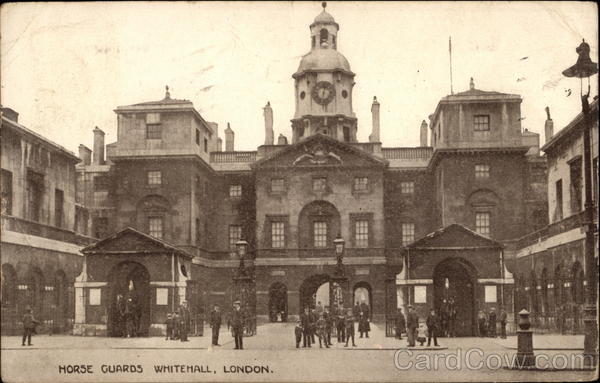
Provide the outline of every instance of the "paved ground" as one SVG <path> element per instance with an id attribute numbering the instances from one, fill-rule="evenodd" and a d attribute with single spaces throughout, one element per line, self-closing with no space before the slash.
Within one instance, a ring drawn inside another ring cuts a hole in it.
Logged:
<path id="1" fill-rule="evenodd" d="M 68 381 L 73 382 L 120 381 L 322 381 L 541 381 L 591 380 L 595 372 L 577 371 L 518 371 L 502 368 L 515 356 L 515 350 L 507 347 L 516 339 L 465 338 L 439 339 L 443 349 L 406 348 L 406 342 L 384 337 L 381 328 L 374 325 L 369 339 L 356 339 L 357 347 L 344 347 L 335 341 L 333 349 L 301 349 L 296 349 L 293 337 L 293 325 L 277 323 L 259 326 L 257 336 L 244 339 L 245 351 L 234 351 L 231 337 L 225 328 L 222 332 L 221 347 L 210 347 L 210 329 L 204 332 L 208 336 L 191 338 L 189 342 L 166 341 L 161 338 L 116 339 L 67 336 L 35 336 L 33 347 L 21 347 L 19 337 L 2 337 L 2 380 L 8 382 Z M 577 350 L 538 350 L 535 355 L 562 363 L 559 367 L 582 353 Z M 546 339 L 544 344 L 566 344 L 570 336 L 556 336 Z M 91 365 L 91 373 L 73 373 L 74 365 Z M 156 372 L 163 366 L 170 366 L 168 371 Z M 122 365 L 134 365 L 124 373 Z M 569 340 L 574 345 L 580 340 Z"/>

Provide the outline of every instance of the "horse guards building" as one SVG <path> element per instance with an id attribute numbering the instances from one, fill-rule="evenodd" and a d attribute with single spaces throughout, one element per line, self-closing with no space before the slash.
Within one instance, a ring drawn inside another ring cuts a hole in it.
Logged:
<path id="1" fill-rule="evenodd" d="M 439 307 L 443 299 L 456 299 L 458 335 L 474 335 L 477 311 L 505 307 L 514 330 L 514 313 L 524 308 L 531 310 L 538 331 L 582 331 L 580 312 L 584 291 L 583 233 L 582 228 L 583 193 L 582 138 L 582 115 L 554 134 L 549 110 L 545 128 L 546 142 L 540 154 L 539 135 L 521 127 L 521 96 L 476 89 L 472 78 L 468 90 L 443 97 L 420 129 L 420 147 L 385 147 L 380 141 L 380 104 L 374 97 L 369 142 L 357 142 L 357 118 L 353 111 L 354 76 L 348 60 L 337 50 L 339 25 L 324 8 L 310 26 L 310 48 L 293 74 L 295 106 L 290 143 L 282 134 L 275 140 L 271 104 L 264 106 L 264 143 L 254 151 L 235 151 L 233 128 L 224 129 L 224 146 L 216 123 L 205 120 L 190 101 L 172 98 L 168 90 L 161 100 L 117 107 L 118 141 L 105 146 L 103 131 L 95 127 L 93 151 L 80 144 L 78 156 L 19 124 L 16 111 L 2 108 L 2 239 L 2 334 L 18 332 L 24 308 L 29 305 L 43 322 L 43 331 L 91 335 L 113 335 L 116 297 L 124 294 L 138 300 L 143 335 L 162 334 L 166 314 L 187 299 L 193 315 L 194 332 L 201 335 L 204 316 L 215 303 L 228 310 L 233 300 L 240 299 L 252 320 L 288 320 L 317 301 L 348 307 L 361 300 L 370 305 L 374 322 L 392 320 L 397 308 L 413 305 L 422 318 L 430 307 Z M 592 156 L 597 181 L 598 147 L 597 103 L 595 99 Z M 598 186 L 594 182 L 594 195 L 597 202 Z"/>

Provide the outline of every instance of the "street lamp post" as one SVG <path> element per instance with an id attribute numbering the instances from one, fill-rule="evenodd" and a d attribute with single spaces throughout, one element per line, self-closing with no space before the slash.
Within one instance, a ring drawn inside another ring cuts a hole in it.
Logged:
<path id="1" fill-rule="evenodd" d="M 343 261 L 345 246 L 345 242 L 339 233 L 337 237 L 334 241 L 336 262 L 335 269 L 331 281 L 330 290 L 331 288 L 330 297 L 330 306 L 334 307 L 340 305 L 346 304 L 348 279 L 346 276 Z"/>
<path id="2" fill-rule="evenodd" d="M 236 242 L 236 251 L 239 258 L 239 265 L 233 277 L 233 301 L 239 300 L 241 304 L 241 307 L 244 312 L 246 319 L 244 335 L 254 335 L 256 330 L 256 326 L 253 299 L 253 279 L 250 272 L 245 265 L 245 259 L 247 254 L 248 242 L 243 239 Z"/>
<path id="3" fill-rule="evenodd" d="M 597 297 L 598 273 L 594 253 L 595 242 L 594 235 L 596 228 L 593 220 L 594 208 L 594 202 L 592 198 L 592 181 L 591 150 L 590 136 L 592 128 L 592 124 L 589 101 L 590 88 L 589 83 L 589 77 L 598 72 L 597 64 L 590 60 L 590 46 L 584 41 L 575 49 L 579 56 L 576 64 L 562 72 L 565 77 L 588 78 L 588 87 L 586 94 L 581 93 L 581 98 L 583 121 L 584 174 L 585 192 L 585 220 L 584 224 L 585 230 L 585 262 L 587 286 L 586 302 L 584 319 L 585 327 L 584 350 L 584 367 L 597 367 L 598 357 L 598 331 L 596 315 L 597 305 Z"/>

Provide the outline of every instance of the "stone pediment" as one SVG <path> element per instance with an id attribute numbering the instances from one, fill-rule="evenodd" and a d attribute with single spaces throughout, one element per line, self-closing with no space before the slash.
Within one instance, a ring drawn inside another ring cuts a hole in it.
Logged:
<path id="1" fill-rule="evenodd" d="M 279 167 L 335 167 L 339 166 L 350 167 L 384 167 L 388 164 L 386 160 L 377 157 L 367 152 L 322 134 L 316 134 L 277 152 L 256 162 L 251 167 L 255 169 Z"/>
<path id="2" fill-rule="evenodd" d="M 501 243 L 479 234 L 459 224 L 452 224 L 448 226 L 431 233 L 415 241 L 407 246 L 409 248 L 493 248 L 504 248 Z"/>
<path id="3" fill-rule="evenodd" d="M 95 254 L 136 254 L 154 254 L 175 253 L 189 258 L 193 258 L 193 256 L 178 248 L 166 242 L 150 236 L 129 227 L 111 236 L 101 240 L 81 250 L 84 255 Z"/>

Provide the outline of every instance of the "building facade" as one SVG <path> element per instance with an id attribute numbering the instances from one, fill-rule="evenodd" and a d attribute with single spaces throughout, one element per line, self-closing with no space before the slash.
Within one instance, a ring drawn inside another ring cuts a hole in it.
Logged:
<path id="1" fill-rule="evenodd" d="M 9 108 L 2 108 L 1 143 L 1 234 L 0 249 L 2 264 L 2 288 L 1 292 L 2 318 L 2 334 L 20 333 L 22 328 L 21 319 L 28 305 L 34 310 L 34 314 L 43 321 L 38 331 L 47 332 L 60 332 L 69 330 L 73 326 L 74 310 L 74 300 L 73 282 L 81 270 L 82 260 L 80 249 L 94 240 L 88 236 L 87 210 L 76 199 L 75 164 L 80 161 L 77 156 L 18 123 L 18 113 Z"/>
<path id="2" fill-rule="evenodd" d="M 94 130 L 94 151 L 80 146 L 81 164 L 77 165 L 77 199 L 89 209 L 92 233 L 115 253 L 124 229 L 145 233 L 149 255 L 155 245 L 150 237 L 191 255 L 184 279 L 172 280 L 156 270 L 151 257 L 131 259 L 126 250 L 117 258 L 136 267 L 148 276 L 147 289 L 169 288 L 174 301 L 159 300 L 156 291 L 144 295 L 151 312 L 167 312 L 159 306 L 187 299 L 194 314 L 201 318 L 207 307 L 216 303 L 229 308 L 236 295 L 234 279 L 238 272 L 237 242 L 242 238 L 249 243 L 245 265 L 251 281 L 247 308 L 260 319 L 287 318 L 320 301 L 325 305 L 367 303 L 376 321 L 404 306 L 414 305 L 422 315 L 445 299 L 460 297 L 461 335 L 473 335 L 476 311 L 503 306 L 513 315 L 513 280 L 516 264 L 505 257 L 505 245 L 533 228 L 547 225 L 545 161 L 539 154 L 539 135 L 521 129 L 520 96 L 476 89 L 472 79 L 469 90 L 442 98 L 430 118 L 420 126 L 420 147 L 383 147 L 380 141 L 379 102 L 373 99 L 371 132 L 368 142 L 357 142 L 358 126 L 352 103 L 354 76 L 348 60 L 338 51 L 339 25 L 324 9 L 309 27 L 310 49 L 293 74 L 296 110 L 292 120 L 291 144 L 281 134 L 275 143 L 272 105 L 265 105 L 264 143 L 254 151 L 235 151 L 233 128 L 226 126 L 224 152 L 216 123 L 206 121 L 189 101 L 171 98 L 168 89 L 163 100 L 117 107 L 118 140 L 106 146 L 106 158 L 102 131 Z M 108 329 L 114 297 L 108 292 L 111 268 L 92 263 L 92 247 L 83 250 L 89 262 L 78 280 L 78 304 L 83 311 L 89 303 L 90 289 L 95 289 L 95 311 L 104 310 L 104 315 L 77 316 L 83 333 L 87 328 Z M 345 240 L 343 279 L 338 279 L 334 241 L 337 237 Z M 147 323 L 150 328 L 160 328 L 160 314 Z"/>
<path id="3" fill-rule="evenodd" d="M 535 327 L 541 331 L 559 331 L 565 333 L 583 333 L 583 307 L 585 299 L 586 274 L 584 257 L 585 251 L 585 171 L 592 173 L 592 195 L 594 206 L 598 205 L 598 102 L 596 98 L 590 106 L 591 110 L 591 149 L 592 169 L 586 169 L 583 160 L 583 141 L 584 123 L 582 114 L 577 115 L 570 123 L 555 134 L 552 120 L 547 109 L 548 118 L 545 125 L 547 141 L 542 148 L 546 155 L 548 166 L 547 178 L 548 212 L 548 225 L 519 239 L 508 245 L 519 271 L 516 275 L 516 309 L 526 308 L 531 312 Z M 597 263 L 598 257 L 598 233 L 596 229 L 594 250 Z M 594 224 L 598 224 L 597 210 L 594 208 Z"/>

